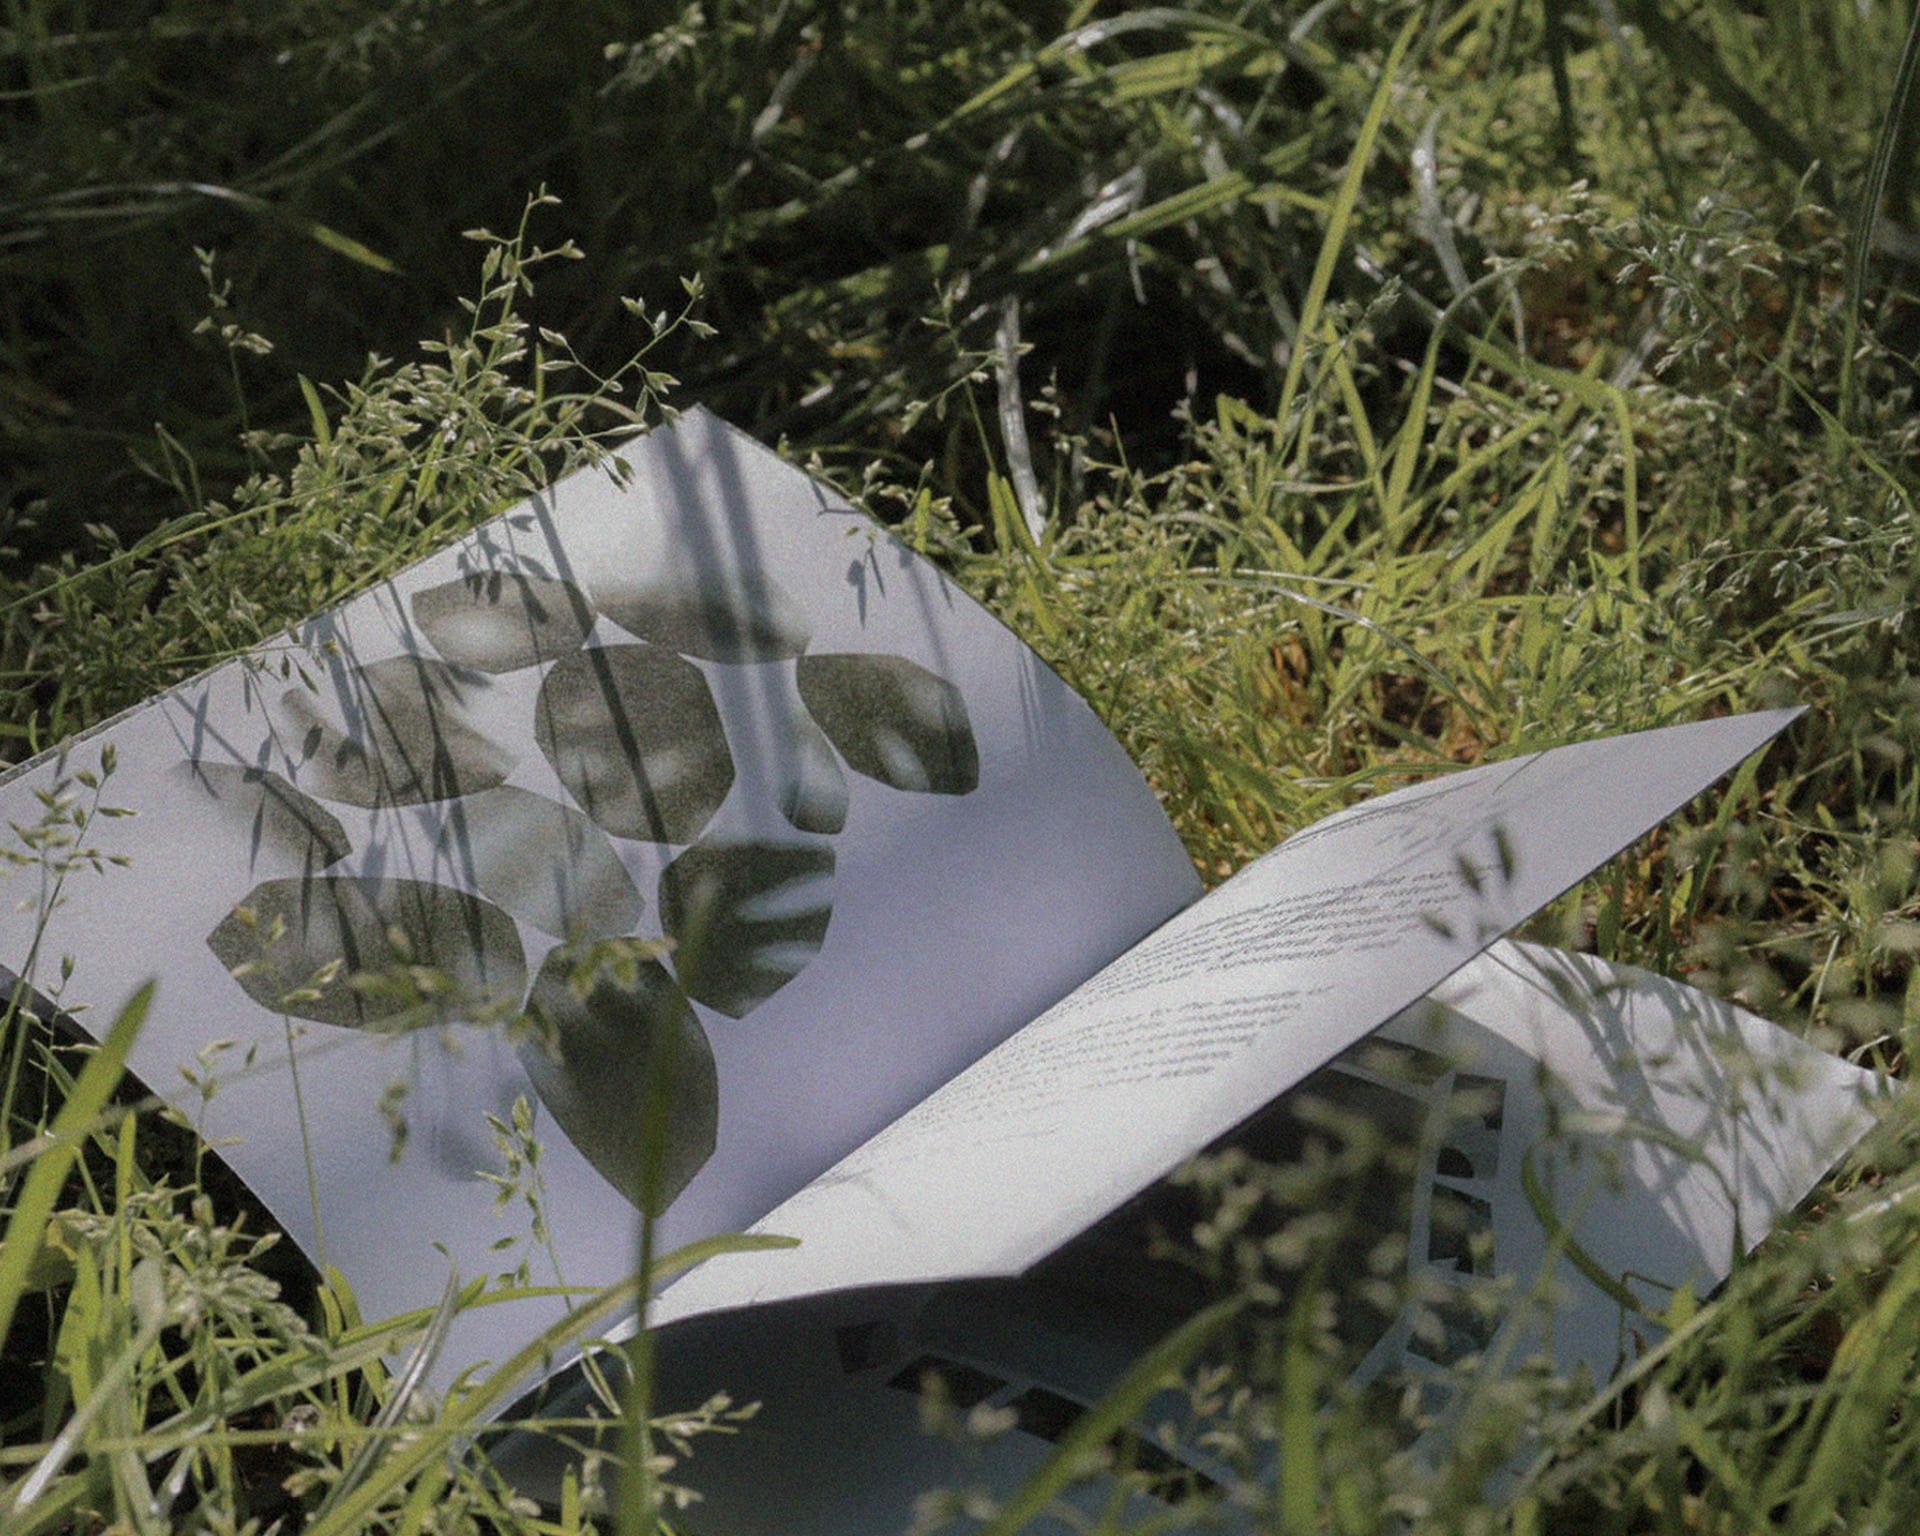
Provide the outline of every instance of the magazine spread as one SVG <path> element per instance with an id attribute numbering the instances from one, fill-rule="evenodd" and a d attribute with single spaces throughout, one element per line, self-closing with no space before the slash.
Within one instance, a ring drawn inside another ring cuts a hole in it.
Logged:
<path id="1" fill-rule="evenodd" d="M 1591 742 L 1477 768 L 1385 796 L 1311 826 L 1207 896 L 1148 786 L 1089 709 L 1023 644 L 931 565 L 774 455 L 702 412 L 689 412 L 290 635 L 206 673 L 0 780 L 0 808 L 17 829 L 69 815 L 80 852 L 43 844 L 0 911 L 0 962 L 83 1027 L 98 1028 L 150 976 L 159 987 L 131 1069 L 182 1109 L 316 1262 L 342 1271 L 370 1317 L 433 1304 L 448 1280 L 528 1265 L 535 1280 L 605 1286 L 632 1271 L 641 1205 L 659 1215 L 658 1249 L 746 1227 L 800 1237 L 798 1249 L 723 1257 L 657 1298 L 662 1321 L 860 1287 L 1020 1273 L 1458 973 L 1493 941 L 1750 755 L 1793 718 L 1782 710 Z M 1755 1120 L 1746 1136 L 1780 1163 L 1741 1197 L 1770 1218 L 1859 1132 L 1830 1077 L 1806 1114 Z M 563 1310 L 553 1296 L 464 1312 L 438 1358 L 439 1377 L 509 1354 Z M 544 1245 L 500 1183 L 526 1174 L 520 1138 L 537 1138 Z M 645 1093 L 668 1083 L 664 1166 L 641 1179 Z M 117 762 L 97 800 L 80 781 L 109 746 Z M 1495 1224 L 1519 1221 L 1508 1189 L 1493 1199 Z"/>

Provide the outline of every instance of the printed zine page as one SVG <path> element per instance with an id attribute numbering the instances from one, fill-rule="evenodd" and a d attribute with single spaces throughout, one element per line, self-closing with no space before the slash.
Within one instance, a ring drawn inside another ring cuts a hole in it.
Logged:
<path id="1" fill-rule="evenodd" d="M 707 414 L 692 413 L 618 450 L 622 476 L 586 469 L 357 599 L 112 721 L 68 756 L 37 759 L 0 782 L 0 814 L 31 829 L 51 793 L 83 811 L 90 793 L 70 776 L 118 754 L 100 798 L 135 814 L 89 822 L 79 842 L 125 868 L 16 871 L 0 919 L 0 960 L 96 1030 L 150 976 L 160 984 L 131 1069 L 181 1108 L 315 1261 L 340 1268 L 374 1318 L 436 1302 L 451 1266 L 465 1279 L 526 1264 L 537 1283 L 612 1284 L 635 1265 L 642 1092 L 656 1064 L 674 1072 L 660 1250 L 753 1223 L 1199 894 L 1193 867 L 1140 775 L 1092 713 L 1028 648 L 935 569 L 815 482 Z M 464 1313 L 441 1357 L 443 1373 L 512 1352 L 563 1308 L 549 1299 Z M 498 1202 L 517 1100 L 530 1105 L 548 1244 L 536 1247 L 522 1201 Z M 635 986 L 570 987 L 582 945 L 622 947 Z M 406 1028 L 414 965 L 451 977 L 455 997 L 421 1010 L 449 1027 Z M 459 1021 L 516 1013 L 525 999 L 547 1021 L 550 1042 Z"/>
<path id="2" fill-rule="evenodd" d="M 1155 932 L 767 1217 L 754 1230 L 800 1238 L 798 1250 L 726 1256 L 670 1286 L 657 1303 L 657 1320 L 839 1288 L 1018 1273 L 1417 1000 L 1492 942 L 1732 769 L 1786 726 L 1798 711 L 1779 710 L 1581 743 L 1449 775 L 1345 810 L 1295 835 Z"/>
<path id="3" fill-rule="evenodd" d="M 1325 1193 L 1326 1205 L 1354 1213 L 1325 1267 L 1352 1386 L 1412 1387 L 1437 1422 L 1416 1444 L 1439 1457 L 1473 1382 L 1543 1354 L 1562 1375 L 1584 1368 L 1600 1381 L 1648 1341 L 1684 1285 L 1701 1299 L 1872 1123 L 1881 1088 L 1874 1078 L 1736 1007 L 1648 971 L 1504 940 L 1218 1142 L 1271 1164 L 1340 1164 L 1340 1115 L 1364 1124 L 1383 1156 Z M 709 1439 L 679 1473 L 714 1529 L 798 1536 L 876 1536 L 905 1529 L 925 1488 L 963 1485 L 1007 1496 L 1051 1454 L 1060 1439 L 1158 1340 L 1232 1288 L 1175 1257 L 1155 1257 L 1155 1241 L 1180 1243 L 1208 1210 L 1193 1190 L 1162 1181 L 1070 1240 L 1019 1279 L 842 1291 L 685 1320 L 655 1338 L 655 1400 L 668 1409 L 726 1394 L 761 1406 L 739 1433 Z M 1157 1397 L 1136 1421 L 1165 1471 L 1183 1463 L 1193 1487 L 1220 1473 L 1188 1401 L 1175 1390 Z M 925 1434 L 916 1407 L 928 1371 L 940 1374 L 958 1404 L 1006 1411 L 1015 1428 L 983 1446 Z M 557 1502 L 568 1457 L 554 1442 L 519 1434 L 495 1458 L 521 1491 Z M 1091 1519 L 1115 1490 L 1096 1482 L 1077 1490 Z M 1208 1512 L 1208 1528 L 1253 1529 L 1230 1508 Z M 586 1393 L 544 1406 L 558 1418 L 590 1410 Z M 1368 1294 L 1339 1290 L 1340 1276 L 1370 1275 Z M 1307 1212 L 1259 1210 L 1256 1224 Z"/>
<path id="4" fill-rule="evenodd" d="M 1512 1345 L 1517 1355 L 1546 1346 L 1562 1371 L 1584 1362 L 1602 1379 L 1632 1349 L 1632 1330 L 1650 1338 L 1683 1285 L 1703 1299 L 1869 1130 L 1894 1086 L 1733 1005 L 1660 975 L 1538 945 L 1502 942 L 1456 974 L 1397 1022 L 1393 1039 L 1449 1058 L 1472 1077 L 1453 1086 L 1479 1096 L 1450 1164 L 1433 1170 L 1433 1198 L 1453 1200 L 1490 1237 L 1487 1267 L 1524 1278 L 1544 1274 L 1552 1283 L 1551 1306 L 1515 1321 L 1528 1336 Z M 1440 1259 L 1432 1240 L 1414 1249 Z"/>

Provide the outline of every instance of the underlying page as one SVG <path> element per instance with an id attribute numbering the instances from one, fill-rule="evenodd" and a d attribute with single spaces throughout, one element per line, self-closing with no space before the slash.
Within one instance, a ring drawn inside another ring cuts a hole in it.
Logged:
<path id="1" fill-rule="evenodd" d="M 1513 1359 L 1545 1347 L 1563 1372 L 1583 1363 L 1604 1378 L 1632 1347 L 1632 1333 L 1651 1338 L 1683 1285 L 1702 1299 L 1869 1129 L 1894 1086 L 1727 1002 L 1662 976 L 1537 945 L 1502 942 L 1457 973 L 1386 1032 L 1407 1047 L 1444 1053 L 1471 1075 L 1448 1085 L 1479 1098 L 1450 1166 L 1435 1165 L 1431 1199 L 1453 1201 L 1489 1239 L 1488 1269 L 1532 1283 L 1529 1302 L 1511 1319 Z M 1415 1232 L 1412 1248 L 1439 1269 L 1441 1242 Z M 1409 1366 L 1436 1356 L 1404 1335 L 1397 1345 Z M 1465 1232 L 1444 1244 L 1458 1252 Z"/>
<path id="2" fill-rule="evenodd" d="M 181 1108 L 312 1256 L 345 1272 L 369 1317 L 435 1302 L 451 1265 L 465 1278 L 528 1261 L 535 1281 L 605 1285 L 633 1268 L 643 1096 L 656 1066 L 673 1074 L 661 1248 L 749 1225 L 1199 893 L 1192 865 L 1135 767 L 1083 703 L 1029 649 L 935 569 L 797 470 L 706 414 L 691 413 L 619 450 L 623 479 L 588 469 L 344 606 L 119 718 L 72 751 L 68 773 L 118 753 L 102 798 L 137 814 L 91 822 L 79 844 L 128 867 L 16 872 L 0 917 L 0 957 L 94 1029 L 147 977 L 160 984 L 132 1069 Z M 401 1030 L 417 964 L 451 979 L 450 1019 L 539 1007 L 554 1038 L 516 1043 L 498 1026 Z M 465 1314 L 442 1356 L 445 1373 L 515 1347 L 560 1310 L 555 1301 Z M 45 757 L 0 783 L 0 815 L 31 828 L 63 770 Z M 625 952 L 632 987 L 571 988 L 580 945 Z M 542 1155 L 529 1166 L 512 1111 L 524 1098 Z M 526 1200 L 538 1199 L 550 1241 L 533 1244 Z M 91 792 L 69 778 L 60 795 L 82 812 Z M 38 912 L 59 894 L 33 964 Z M 385 973 L 386 988 L 348 984 L 353 971 Z"/>
<path id="3" fill-rule="evenodd" d="M 1682 1286 L 1703 1297 L 1872 1123 L 1881 1087 L 1872 1076 L 1729 1004 L 1647 971 L 1505 940 L 1232 1132 L 1225 1143 L 1271 1164 L 1297 1163 L 1318 1142 L 1323 1170 L 1342 1167 L 1340 1115 L 1364 1124 L 1384 1155 L 1329 1187 L 1322 1206 L 1352 1213 L 1316 1255 L 1334 1281 L 1330 1313 L 1355 1385 L 1417 1386 L 1422 1411 L 1435 1419 L 1418 1448 L 1440 1454 L 1471 1388 L 1543 1354 L 1558 1372 L 1606 1379 L 1625 1356 L 1653 1341 Z M 907 1528 L 926 1488 L 964 1484 L 1008 1496 L 1156 1341 L 1237 1283 L 1155 1250 L 1155 1236 L 1179 1243 L 1207 1207 L 1195 1189 L 1160 1183 L 1076 1236 L 1020 1279 L 845 1291 L 691 1319 L 659 1333 L 654 1358 L 656 1402 L 689 1406 L 723 1392 L 761 1407 L 741 1433 L 703 1441 L 679 1472 L 712 1528 L 796 1536 L 874 1536 Z M 983 1446 L 926 1435 L 915 1409 L 928 1371 L 941 1372 L 961 1401 L 1007 1413 L 1015 1429 Z M 1216 1472 L 1208 1424 L 1177 1390 L 1154 1400 L 1136 1422 L 1173 1435 L 1156 1443 L 1205 1481 Z M 556 1443 L 526 1434 L 495 1455 L 519 1489 L 556 1503 L 569 1457 Z M 1253 1529 L 1232 1505 L 1208 1513 L 1207 1528 Z M 590 1410 L 586 1392 L 544 1408 L 557 1417 Z M 1091 1515 L 1113 1491 L 1096 1483 L 1080 1489 Z M 1293 1213 L 1251 1212 L 1255 1229 Z M 1364 1291 L 1340 1287 L 1355 1272 L 1372 1277 Z"/>
<path id="4" fill-rule="evenodd" d="M 770 1215 L 757 1229 L 801 1238 L 798 1251 L 726 1257 L 668 1288 L 655 1314 L 661 1319 L 849 1286 L 1019 1272 L 1416 1000 L 1492 942 L 1763 745 L 1798 713 L 1786 709 L 1581 743 L 1462 772 L 1347 809 L 1297 834 L 1161 928 Z"/>

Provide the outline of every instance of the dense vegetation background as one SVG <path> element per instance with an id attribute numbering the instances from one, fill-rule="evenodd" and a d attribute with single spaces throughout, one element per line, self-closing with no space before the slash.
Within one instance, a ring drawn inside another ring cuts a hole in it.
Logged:
<path id="1" fill-rule="evenodd" d="M 1792 698 L 1812 711 L 1761 767 L 1543 916 L 1539 934 L 1684 975 L 1900 1075 L 1920 1021 L 1915 366 L 1912 19 L 1906 0 L 1323 0 L 1317 4 L 803 0 L 652 5 L 526 0 L 10 0 L 0 20 L 0 749 L 17 760 L 387 572 L 575 460 L 667 390 L 788 447 L 953 567 L 1094 702 L 1150 775 L 1210 878 L 1345 800 L 1447 764 Z M 435 1456 L 482 1404 L 405 1405 L 379 1359 L 430 1320 L 362 1321 L 284 1255 L 256 1252 L 244 1198 L 158 1113 L 102 1110 L 110 1082 L 10 1015 L 0 1061 L 0 1194 L 12 1215 L 0 1261 L 0 1529 L 535 1526 L 480 1467 Z M 1247 1410 L 1294 1476 L 1272 1502 L 1276 1530 L 1899 1531 L 1920 1520 L 1920 1289 L 1910 1137 L 1893 1125 L 1791 1238 L 1775 1241 L 1613 1387 L 1535 1380 L 1498 1389 L 1457 1465 L 1414 1469 L 1332 1393 L 1319 1416 Z M 17 850 L 29 867 L 80 861 L 93 791 L 81 781 Z M 1480 1483 L 1531 1423 L 1530 1472 L 1497 1500 Z"/>

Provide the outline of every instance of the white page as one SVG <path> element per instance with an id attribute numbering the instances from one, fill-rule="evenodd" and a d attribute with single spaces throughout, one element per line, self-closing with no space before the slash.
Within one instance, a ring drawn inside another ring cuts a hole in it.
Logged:
<path id="1" fill-rule="evenodd" d="M 1479 1078 L 1495 1081 L 1503 1113 L 1469 1177 L 1436 1176 L 1433 1182 L 1486 1202 L 1496 1271 L 1528 1279 L 1543 1274 L 1551 1257 L 1552 1311 L 1514 1319 L 1516 1359 L 1550 1336 L 1550 1354 L 1563 1372 L 1585 1363 L 1601 1379 L 1641 1340 L 1659 1336 L 1646 1314 L 1664 1314 L 1683 1285 L 1703 1298 L 1870 1128 L 1889 1085 L 1733 1005 L 1647 971 L 1530 944 L 1500 943 L 1434 991 L 1437 1017 L 1412 1009 L 1383 1034 L 1453 1056 Z M 1644 1310 L 1636 1312 L 1592 1282 L 1539 1220 L 1522 1176 L 1530 1159 L 1537 1191 L 1580 1253 Z"/>
<path id="2" fill-rule="evenodd" d="M 1786 709 L 1572 745 L 1451 775 L 1343 811 L 1299 833 L 1178 916 L 767 1218 L 758 1229 L 802 1238 L 798 1252 L 731 1256 L 672 1285 L 659 1302 L 662 1318 L 857 1285 L 1019 1272 L 1426 993 L 1491 942 L 1702 790 L 1776 734 L 1798 713 Z"/>
<path id="3" fill-rule="evenodd" d="M 1660 1333 L 1648 1317 L 1625 1306 L 1556 1247 L 1525 1189 L 1527 1167 L 1591 1267 L 1656 1315 L 1688 1284 L 1702 1297 L 1873 1121 L 1875 1079 L 1731 1005 L 1644 971 L 1534 945 L 1501 942 L 1226 1139 L 1263 1157 L 1316 1133 L 1298 1107 L 1304 1098 L 1362 1115 L 1411 1154 L 1411 1166 L 1352 1208 L 1369 1220 L 1353 1252 L 1397 1236 L 1405 1247 L 1400 1276 L 1419 1275 L 1429 1298 L 1388 1318 L 1338 1296 L 1348 1345 L 1365 1351 L 1354 1377 L 1421 1383 L 1424 1406 L 1444 1418 L 1425 1446 L 1437 1453 L 1461 1382 L 1448 1368 L 1472 1352 L 1506 1370 L 1542 1349 L 1563 1374 L 1584 1367 L 1604 1380 L 1625 1350 Z M 857 1536 L 906 1529 L 917 1497 L 933 1486 L 986 1486 L 1007 1495 L 1043 1460 L 1076 1406 L 1096 1403 L 1153 1341 L 1213 1295 L 1183 1264 L 1151 1258 L 1143 1230 L 1158 1225 L 1174 1238 L 1191 1195 L 1156 1209 L 1156 1191 L 1071 1241 L 1022 1281 L 851 1291 L 692 1319 L 662 1330 L 656 1342 L 656 1402 L 673 1409 L 724 1392 L 762 1407 L 740 1434 L 703 1440 L 676 1476 L 699 1492 L 714 1529 L 784 1536 Z M 941 1370 L 964 1400 L 1019 1413 L 1022 1429 L 967 1452 L 921 1430 L 914 1407 L 924 1369 Z M 501 1461 L 525 1491 L 555 1497 L 565 1459 L 550 1443 L 522 1435 Z M 1464 1304 L 1427 1327 L 1473 1279 L 1510 1282 L 1511 1305 L 1500 1319 L 1479 1322 Z M 1142 1426 L 1190 1421 L 1180 1394 L 1164 1394 L 1139 1418 Z M 1203 1475 L 1218 1471 L 1195 1432 L 1175 1445 Z M 1091 1510 L 1105 1490 L 1082 1493 Z"/>
<path id="4" fill-rule="evenodd" d="M 70 877 L 32 979 L 94 1030 L 149 976 L 160 983 L 132 1070 L 180 1105 L 305 1249 L 345 1272 L 369 1317 L 437 1301 L 449 1264 L 470 1278 L 531 1254 L 535 1281 L 606 1285 L 632 1270 L 638 1220 L 573 1139 L 575 1129 L 602 1155 L 638 1122 L 638 1086 L 590 1066 L 538 1097 L 525 1059 L 497 1028 L 463 1028 L 382 1039 L 374 1030 L 280 1016 L 227 974 L 235 946 L 258 942 L 232 915 L 270 880 L 293 925 L 359 921 L 356 892 L 401 893 L 460 942 L 480 934 L 476 979 L 515 998 L 571 923 L 602 935 L 663 933 L 662 873 L 693 843 L 774 846 L 723 868 L 794 876 L 735 905 L 768 923 L 767 974 L 728 968 L 747 949 L 731 931 L 693 1013 L 714 1059 L 717 1140 L 661 1222 L 662 1248 L 748 1225 L 1199 893 L 1192 866 L 1139 774 L 1091 712 L 1028 648 L 931 566 L 775 455 L 700 412 L 622 448 L 631 486 L 587 470 L 300 630 L 121 716 L 74 750 L 71 767 L 92 767 L 108 742 L 119 756 L 105 799 L 137 814 L 94 824 L 86 841 L 130 866 Z M 502 1157 L 486 1121 L 524 1095 L 534 1104 L 551 1256 L 528 1248 L 525 1207 L 495 1208 Z M 560 1311 L 558 1302 L 486 1309 L 460 1318 L 441 1369 L 507 1353 Z M 882 656 L 931 721 L 928 748 L 848 685 L 842 655 Z M 30 868 L 11 877 L 0 917 L 0 964 L 25 967 L 40 888 Z M 626 749 L 581 753 L 623 727 L 648 751 L 665 719 L 673 751 L 649 760 L 655 812 L 618 784 Z M 0 815 L 31 826 L 56 765 L 43 758 L 0 783 Z M 220 1039 L 219 1091 L 203 1105 L 179 1072 Z M 380 1101 L 398 1081 L 411 1139 L 396 1165 Z M 751 622 L 685 627 L 688 590 Z M 616 665 L 644 685 L 618 720 L 603 700 Z M 744 1008 L 734 988 L 786 967 L 797 975 Z M 405 717 L 429 691 L 438 747 Z M 553 1094 L 574 1092 L 575 1126 L 556 1125 Z M 388 910 L 374 903 L 359 938 L 375 944 Z M 830 717 L 851 747 L 828 744 L 812 715 Z M 758 660 L 713 659 L 717 636 Z M 299 1102 L 288 1069 L 289 1033 L 299 1047 Z M 935 789 L 902 787 L 917 770 L 934 776 Z M 353 743 L 381 759 L 378 785 Z M 59 956 L 77 967 L 59 988 Z"/>

